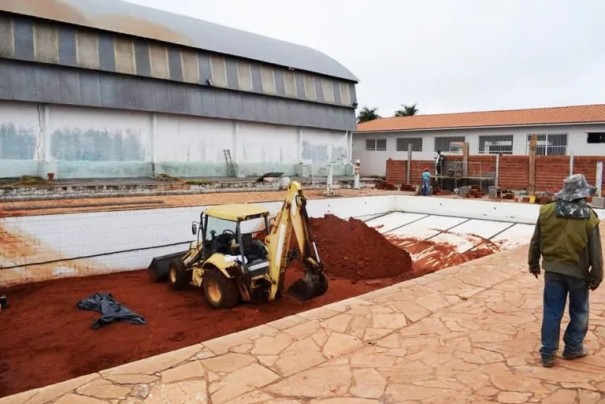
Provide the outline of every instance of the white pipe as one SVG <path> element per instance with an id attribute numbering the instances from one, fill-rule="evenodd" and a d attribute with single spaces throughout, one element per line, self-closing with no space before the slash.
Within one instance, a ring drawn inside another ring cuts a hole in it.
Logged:
<path id="1" fill-rule="evenodd" d="M 495 176 L 495 186 L 498 186 L 499 180 L 499 171 L 500 155 L 498 154 L 496 154 L 496 166 L 495 171 L 496 169 Z"/>
<path id="2" fill-rule="evenodd" d="M 601 197 L 602 193 L 602 186 L 603 166 L 603 162 L 597 162 L 596 165 L 596 188 L 597 186 L 596 196 Z"/>
<path id="3" fill-rule="evenodd" d="M 151 116 L 150 140 L 150 159 L 152 170 L 152 176 L 155 177 L 156 173 L 155 166 L 156 158 L 155 153 L 156 147 L 155 143 L 156 139 L 157 121 L 157 117 L 156 113 L 152 113 Z"/>

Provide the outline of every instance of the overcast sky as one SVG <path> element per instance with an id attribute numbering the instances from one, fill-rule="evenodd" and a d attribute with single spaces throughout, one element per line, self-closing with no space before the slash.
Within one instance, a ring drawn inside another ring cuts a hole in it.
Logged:
<path id="1" fill-rule="evenodd" d="M 357 89 L 359 106 L 377 107 L 380 116 L 391 116 L 400 105 L 417 103 L 420 113 L 435 113 L 605 103 L 605 0 L 516 0 L 496 1 L 474 0 L 305 0 L 128 0 L 133 2 L 182 14 L 308 46 L 321 51 L 341 62 L 360 79 Z"/>

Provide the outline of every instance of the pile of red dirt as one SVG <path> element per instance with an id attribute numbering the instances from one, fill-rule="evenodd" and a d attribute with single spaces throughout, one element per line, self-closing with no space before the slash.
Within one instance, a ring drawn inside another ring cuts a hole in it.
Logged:
<path id="1" fill-rule="evenodd" d="M 416 192 L 416 188 L 414 185 L 402 184 L 400 188 L 401 191 Z"/>
<path id="2" fill-rule="evenodd" d="M 454 192 L 447 190 L 446 190 L 439 188 L 435 188 L 433 194 L 434 195 L 453 195 L 454 193 Z"/>
<path id="3" fill-rule="evenodd" d="M 470 187 L 469 192 L 464 196 L 467 198 L 479 198 L 483 197 L 483 194 L 480 187 L 476 185 L 474 185 Z"/>
<path id="4" fill-rule="evenodd" d="M 382 180 L 378 180 L 375 184 L 375 189 L 384 190 L 396 190 L 398 189 L 397 186 Z"/>
<path id="5" fill-rule="evenodd" d="M 311 219 L 311 228 L 317 244 L 320 248 L 319 252 L 320 258 L 324 263 L 326 274 L 332 276 L 355 280 L 388 278 L 401 276 L 411 271 L 412 267 L 412 261 L 409 253 L 391 244 L 376 230 L 367 226 L 363 221 L 352 218 L 344 220 L 332 215 L 328 215 L 320 219 Z"/>

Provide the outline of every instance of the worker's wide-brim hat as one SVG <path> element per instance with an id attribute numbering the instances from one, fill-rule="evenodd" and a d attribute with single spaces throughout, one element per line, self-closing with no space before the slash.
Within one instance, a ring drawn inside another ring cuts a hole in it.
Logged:
<path id="1" fill-rule="evenodd" d="M 572 201 L 580 199 L 589 197 L 595 195 L 596 187 L 589 185 L 584 175 L 582 174 L 575 174 L 568 177 L 564 180 L 564 184 L 563 188 L 555 194 L 556 198 L 561 200 L 568 201 Z"/>

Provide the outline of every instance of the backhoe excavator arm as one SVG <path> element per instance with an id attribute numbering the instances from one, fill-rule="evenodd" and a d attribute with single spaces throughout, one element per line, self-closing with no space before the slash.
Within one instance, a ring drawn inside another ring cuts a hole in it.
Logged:
<path id="1" fill-rule="evenodd" d="M 283 205 L 276 217 L 270 233 L 266 238 L 266 244 L 269 250 L 269 271 L 268 276 L 271 284 L 269 300 L 275 299 L 286 269 L 291 258 L 289 254 L 291 236 L 294 232 L 305 270 L 304 278 L 295 282 L 288 291 L 303 301 L 325 293 L 327 286 L 327 280 L 323 272 L 323 265 L 319 257 L 316 245 L 311 232 L 309 220 L 306 208 L 306 199 L 302 192 L 302 188 L 299 182 L 293 181 L 289 185 Z"/>

